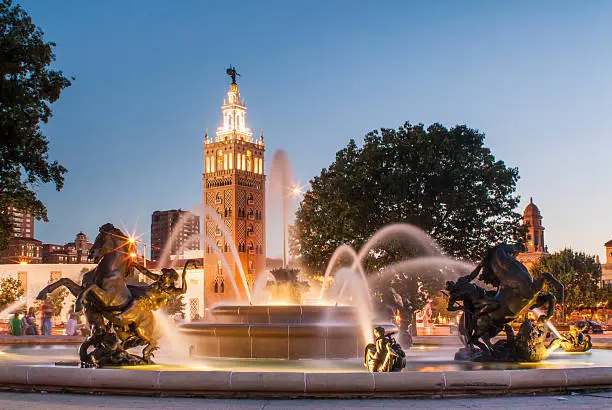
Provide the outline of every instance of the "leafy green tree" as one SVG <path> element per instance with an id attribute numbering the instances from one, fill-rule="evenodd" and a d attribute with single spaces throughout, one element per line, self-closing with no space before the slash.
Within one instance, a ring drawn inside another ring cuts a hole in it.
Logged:
<path id="1" fill-rule="evenodd" d="M 23 296 L 24 292 L 21 284 L 18 280 L 14 278 L 9 277 L 0 280 L 0 309 L 2 309 L 8 305 L 16 301 L 19 297 Z"/>
<path id="2" fill-rule="evenodd" d="M 313 272 L 322 271 L 336 248 L 345 242 L 358 250 L 374 232 L 388 224 L 401 222 L 415 224 L 432 236 L 450 256 L 477 260 L 489 246 L 504 240 L 521 240 L 524 236 L 520 214 L 514 212 L 520 199 L 515 194 L 518 170 L 507 166 L 495 158 L 489 149 L 484 146 L 484 134 L 461 125 L 448 129 L 436 123 L 426 129 L 421 125 L 405 124 L 397 129 L 382 129 L 366 134 L 363 147 L 358 147 L 354 140 L 336 154 L 335 161 L 310 181 L 311 187 L 304 197 L 296 214 L 294 252 L 300 256 L 304 265 Z M 370 269 L 402 258 L 415 250 L 397 243 L 391 243 L 373 251 L 368 263 Z"/>
<path id="3" fill-rule="evenodd" d="M 55 43 L 43 41 L 43 33 L 32 21 L 28 14 L 18 5 L 14 5 L 12 0 L 3 0 L 0 4 L 0 139 L 2 143 L 0 147 L 0 249 L 6 248 L 11 227 L 7 211 L 10 206 L 27 210 L 37 219 L 47 221 L 47 209 L 38 198 L 34 188 L 41 183 L 54 183 L 57 190 L 62 190 L 66 169 L 56 161 L 51 162 L 48 157 L 48 141 L 41 128 L 41 123 L 47 123 L 52 115 L 51 104 L 58 100 L 63 89 L 71 85 L 70 80 L 64 76 L 62 72 L 51 68 L 51 64 L 56 60 L 53 51 Z"/>
<path id="4" fill-rule="evenodd" d="M 534 276 L 538 276 L 543 272 L 549 272 L 555 276 L 565 287 L 565 299 L 563 303 L 565 314 L 568 315 L 579 306 L 595 306 L 600 302 L 610 301 L 612 295 L 607 287 L 601 288 L 600 285 L 602 274 L 601 266 L 596 260 L 594 256 L 587 255 L 583 252 L 576 252 L 571 249 L 565 249 L 543 257 L 531 268 L 531 272 Z"/>

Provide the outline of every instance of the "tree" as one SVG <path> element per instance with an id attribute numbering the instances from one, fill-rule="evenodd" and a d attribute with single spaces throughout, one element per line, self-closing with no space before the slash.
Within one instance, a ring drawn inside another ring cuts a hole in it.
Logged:
<path id="1" fill-rule="evenodd" d="M 544 256 L 531 268 L 531 273 L 537 277 L 543 272 L 549 272 L 557 278 L 565 287 L 565 299 L 563 303 L 565 314 L 569 314 L 579 306 L 595 306 L 600 302 L 610 301 L 612 295 L 608 288 L 600 288 L 600 283 L 602 275 L 601 265 L 596 260 L 595 256 L 587 255 L 583 252 L 576 252 L 571 249 L 563 249 L 565 250 Z"/>
<path id="2" fill-rule="evenodd" d="M 37 219 L 47 221 L 47 209 L 38 198 L 35 189 L 40 183 L 54 183 L 57 190 L 62 190 L 66 169 L 56 161 L 51 162 L 48 157 L 48 141 L 41 128 L 41 123 L 47 123 L 52 115 L 51 104 L 58 100 L 63 89 L 71 85 L 70 80 L 63 75 L 62 71 L 52 69 L 51 65 L 55 58 L 53 51 L 56 43 L 43 41 L 43 33 L 32 21 L 28 14 L 18 5 L 14 5 L 12 0 L 3 0 L 0 4 L 0 139 L 2 143 L 0 147 L 0 249 L 6 248 L 11 227 L 8 212 L 9 207 L 26 210 Z"/>
<path id="3" fill-rule="evenodd" d="M 59 316 L 63 310 L 64 304 L 65 299 L 68 294 L 68 292 L 65 288 L 61 287 L 47 295 L 46 299 L 44 301 L 36 300 L 34 303 L 35 308 L 39 309 L 46 304 L 51 307 L 52 312 L 55 317 Z"/>
<path id="4" fill-rule="evenodd" d="M 21 284 L 18 280 L 14 278 L 9 277 L 0 280 L 0 310 L 19 299 L 24 294 L 24 290 Z"/>
<path id="5" fill-rule="evenodd" d="M 448 129 L 437 123 L 426 129 L 421 125 L 405 124 L 397 129 L 382 129 L 371 132 L 365 136 L 363 148 L 358 147 L 354 140 L 336 154 L 335 161 L 310 181 L 311 187 L 304 197 L 296 214 L 297 252 L 306 267 L 313 271 L 322 271 L 336 248 L 345 242 L 358 250 L 374 232 L 388 224 L 402 222 L 417 225 L 434 238 L 450 256 L 478 260 L 489 246 L 504 240 L 521 240 L 524 236 L 520 214 L 515 212 L 519 199 L 515 194 L 518 171 L 495 158 L 489 149 L 483 146 L 485 135 L 462 125 Z M 376 249 L 369 261 L 370 267 L 398 260 L 415 250 L 396 244 L 387 244 L 384 248 Z"/>

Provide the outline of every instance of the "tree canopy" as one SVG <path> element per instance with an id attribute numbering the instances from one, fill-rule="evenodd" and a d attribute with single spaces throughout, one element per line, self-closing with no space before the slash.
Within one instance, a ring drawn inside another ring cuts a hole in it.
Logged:
<path id="1" fill-rule="evenodd" d="M 14 278 L 8 277 L 6 278 L 0 279 L 0 309 L 4 308 L 8 305 L 16 301 L 20 297 L 24 294 L 23 288 L 20 282 Z"/>
<path id="2" fill-rule="evenodd" d="M 515 212 L 519 199 L 515 194 L 518 169 L 508 167 L 494 156 L 484 144 L 485 135 L 461 124 L 450 129 L 436 123 L 425 129 L 423 125 L 405 123 L 396 130 L 383 128 L 366 134 L 362 148 L 352 139 L 346 147 L 338 152 L 333 163 L 310 181 L 311 188 L 305 195 L 296 214 L 294 252 L 300 255 L 305 265 L 313 271 L 322 271 L 336 247 L 345 243 L 358 249 L 376 231 L 387 224 L 403 222 L 417 225 L 436 239 L 448 255 L 474 260 L 478 259 L 489 246 L 501 241 L 522 239 L 525 230 L 520 225 L 521 215 Z M 392 261 L 398 256 L 388 255 Z"/>
<path id="3" fill-rule="evenodd" d="M 596 260 L 594 256 L 587 255 L 582 252 L 576 252 L 571 249 L 564 249 L 564 250 L 547 255 L 541 258 L 537 263 L 532 266 L 531 273 L 536 276 L 540 275 L 543 272 L 549 272 L 555 276 L 565 287 L 565 296 L 564 305 L 566 314 L 570 314 L 576 308 L 580 306 L 590 307 L 595 306 L 600 302 L 610 302 L 612 299 L 612 293 L 606 288 L 601 288 L 600 283 L 602 275 L 601 265 Z"/>
<path id="4" fill-rule="evenodd" d="M 14 5 L 11 0 L 3 0 L 0 4 L 0 138 L 2 142 L 0 146 L 0 249 L 6 247 L 11 227 L 7 211 L 10 206 L 30 212 L 37 219 L 47 220 L 47 209 L 37 196 L 35 189 L 40 183 L 54 183 L 57 190 L 61 190 L 67 170 L 56 161 L 50 161 L 48 155 L 48 141 L 41 128 L 41 123 L 47 123 L 52 115 L 51 104 L 58 100 L 62 91 L 72 83 L 62 72 L 51 67 L 55 57 L 53 50 L 55 43 L 44 41 L 42 31 L 32 21 L 28 14 L 18 5 Z"/>

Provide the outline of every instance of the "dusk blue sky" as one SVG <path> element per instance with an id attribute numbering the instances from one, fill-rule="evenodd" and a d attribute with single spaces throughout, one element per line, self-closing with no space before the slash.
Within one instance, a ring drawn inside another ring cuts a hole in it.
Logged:
<path id="1" fill-rule="evenodd" d="M 486 145 L 510 166 L 520 167 L 521 213 L 531 195 L 542 212 L 547 244 L 552 252 L 567 246 L 604 256 L 603 243 L 612 238 L 611 139 L 612 55 L 612 2 L 512 1 L 501 2 L 427 1 L 325 1 L 283 2 L 141 1 L 109 2 L 32 0 L 20 2 L 51 41 L 56 42 L 57 67 L 76 79 L 54 107 L 55 115 L 45 128 L 51 142 L 51 158 L 59 160 L 69 169 L 64 190 L 58 193 L 48 186 L 39 191 L 48 208 L 50 222 L 36 224 L 36 237 L 45 242 L 68 243 L 81 229 L 93 239 L 99 226 L 108 221 L 148 233 L 152 211 L 176 208 L 189 209 L 202 201 L 202 141 L 205 128 L 214 130 L 220 123 L 220 105 L 230 82 L 223 72 L 230 63 L 238 67 L 240 91 L 248 104 L 247 123 L 256 133 L 264 127 L 267 159 L 280 147 L 287 151 L 292 161 L 295 177 L 305 183 L 330 163 L 352 136 L 360 142 L 366 133 L 379 127 L 396 128 L 404 122 L 449 125 L 466 124 L 487 134 Z M 268 222 L 268 256 L 281 255 L 279 222 Z"/>

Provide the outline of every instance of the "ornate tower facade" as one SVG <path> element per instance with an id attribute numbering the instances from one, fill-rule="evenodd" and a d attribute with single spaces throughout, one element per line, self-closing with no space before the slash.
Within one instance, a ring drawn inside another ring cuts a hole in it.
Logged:
<path id="1" fill-rule="evenodd" d="M 537 206 L 533 203 L 533 199 L 530 197 L 530 202 L 525 209 L 523 215 L 523 224 L 528 227 L 527 248 L 527 252 L 539 252 L 543 253 L 547 252 L 544 240 L 544 228 L 542 225 L 542 216 Z"/>
<path id="2" fill-rule="evenodd" d="M 223 124 L 217 128 L 215 138 L 210 140 L 206 132 L 204 144 L 204 171 L 203 175 L 204 197 L 204 204 L 215 210 L 220 218 L 204 217 L 204 234 L 207 238 L 204 248 L 204 305 L 209 306 L 222 301 L 232 302 L 238 299 L 229 277 L 234 277 L 241 298 L 246 301 L 247 295 L 240 273 L 239 266 L 241 266 L 246 276 L 250 292 L 256 275 L 263 271 L 265 264 L 265 195 L 264 150 L 263 133 L 257 140 L 253 139 L 252 130 L 246 126 L 246 105 L 240 94 L 235 78 L 237 74 L 234 69 L 229 69 L 227 73 L 233 78 L 222 106 Z M 219 252 L 223 255 L 231 271 L 227 272 Z M 238 259 L 233 256 L 232 243 L 237 251 Z M 224 224 L 226 229 L 218 225 L 219 219 Z"/>

